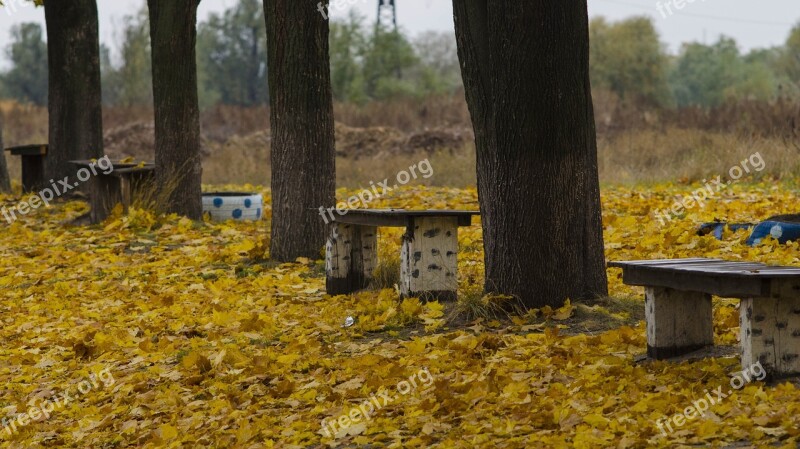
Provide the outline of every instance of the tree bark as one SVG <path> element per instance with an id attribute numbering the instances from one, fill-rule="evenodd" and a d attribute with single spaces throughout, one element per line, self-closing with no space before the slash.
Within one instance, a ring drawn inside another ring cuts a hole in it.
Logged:
<path id="1" fill-rule="evenodd" d="M 272 209 L 271 258 L 280 261 L 292 261 L 299 257 L 319 258 L 326 239 L 326 227 L 318 212 L 320 206 L 331 207 L 335 200 L 335 160 L 333 115 L 328 42 L 329 22 L 312 4 L 295 0 L 264 0 L 268 42 L 268 70 L 271 113 Z M 327 8 L 328 2 L 323 0 L 322 5 Z"/>
<path id="2" fill-rule="evenodd" d="M 10 193 L 11 191 L 10 177 L 8 171 L 5 148 L 4 143 L 3 136 L 3 132 L 4 118 L 1 110 L 0 112 L 0 193 Z"/>
<path id="3" fill-rule="evenodd" d="M 487 0 L 454 0 L 454 13 L 459 56 L 468 104 L 476 136 L 479 197 L 484 238 L 486 276 L 485 291 L 517 296 L 527 307 L 560 306 L 567 299 L 591 298 L 607 294 L 597 160 L 596 138 L 589 78 L 589 43 L 587 1 L 555 2 L 548 0 L 529 0 L 518 2 L 491 2 Z"/>
<path id="4" fill-rule="evenodd" d="M 44 0 L 48 44 L 48 57 L 49 89 L 48 103 L 49 121 L 49 153 L 44 159 L 44 183 L 49 186 L 48 179 L 59 180 L 69 176 L 71 183 L 75 183 L 76 166 L 69 165 L 68 160 L 99 158 L 103 156 L 102 92 L 101 85 L 97 5 L 95 0 Z"/>
<path id="5" fill-rule="evenodd" d="M 162 206 L 166 212 L 176 213 L 194 219 L 202 219 L 201 185 L 202 169 L 200 153 L 200 127 L 197 82 L 196 53 L 196 19 L 199 0 L 148 0 L 150 23 L 152 55 L 153 95 L 155 118 L 155 155 L 157 168 L 156 178 L 162 191 L 160 197 L 164 199 Z"/>

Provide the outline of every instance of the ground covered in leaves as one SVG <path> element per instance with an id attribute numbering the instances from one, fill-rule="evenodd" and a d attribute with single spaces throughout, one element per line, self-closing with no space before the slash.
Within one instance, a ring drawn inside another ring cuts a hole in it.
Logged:
<path id="1" fill-rule="evenodd" d="M 0 231 L 0 419 L 0 448 L 71 447 L 217 447 L 221 448 L 390 447 L 628 448 L 689 446 L 746 447 L 795 447 L 800 433 L 800 392 L 790 381 L 771 385 L 754 381 L 711 407 L 707 414 L 661 433 L 655 420 L 678 413 L 721 385 L 727 388 L 731 373 L 739 369 L 737 358 L 717 358 L 681 363 L 639 363 L 635 358 L 645 352 L 644 324 L 637 319 L 642 291 L 622 285 L 619 269 L 608 270 L 612 298 L 595 305 L 576 304 L 499 319 L 480 313 L 491 299 L 481 298 L 482 262 L 480 225 L 460 233 L 460 304 L 448 306 L 409 299 L 400 302 L 394 288 L 330 298 L 324 291 L 323 268 L 314 260 L 280 265 L 268 261 L 268 223 L 201 223 L 134 210 L 128 217 L 114 216 L 101 226 L 76 227 L 63 224 L 87 211 L 86 204 L 76 201 L 38 210 Z M 695 235 L 696 224 L 709 220 L 756 221 L 778 213 L 796 212 L 798 199 L 794 183 L 737 184 L 664 225 L 652 216 L 699 185 L 661 185 L 638 188 L 605 187 L 603 193 L 606 256 L 610 260 L 701 256 L 800 265 L 798 244 L 744 246 L 745 234 L 728 234 L 723 241 Z M 405 188 L 370 206 L 477 209 L 476 190 Z M 737 301 L 716 299 L 715 332 L 719 344 L 736 344 L 738 325 Z M 381 256 L 398 257 L 399 230 L 382 235 Z M 9 206 L 19 198 L 1 197 L 2 205 Z"/>

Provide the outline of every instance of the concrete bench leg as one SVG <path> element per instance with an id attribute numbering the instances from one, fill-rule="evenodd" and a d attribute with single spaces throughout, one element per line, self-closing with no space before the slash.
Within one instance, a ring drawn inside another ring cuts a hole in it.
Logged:
<path id="1" fill-rule="evenodd" d="M 330 234 L 326 246 L 326 290 L 330 295 L 347 294 L 369 287 L 377 261 L 377 227 L 338 223 L 334 222 L 330 227 Z"/>
<path id="2" fill-rule="evenodd" d="M 747 369 L 759 362 L 769 375 L 777 378 L 800 374 L 800 283 L 773 281 L 772 297 L 747 298 L 740 302 L 740 337 L 742 348 L 742 368 Z"/>
<path id="3" fill-rule="evenodd" d="M 690 292 L 658 287 L 647 287 L 645 293 L 645 310 L 647 329 L 648 357 L 656 359 L 664 359 L 685 354 L 713 344 L 713 320 L 711 295 L 698 292 Z"/>
<path id="4" fill-rule="evenodd" d="M 415 217 L 409 225 L 403 239 L 401 254 L 401 293 L 403 297 L 419 297 L 423 299 L 437 298 L 443 300 L 456 300 L 458 283 L 457 284 L 458 223 L 455 217 L 434 218 L 424 217 Z"/>

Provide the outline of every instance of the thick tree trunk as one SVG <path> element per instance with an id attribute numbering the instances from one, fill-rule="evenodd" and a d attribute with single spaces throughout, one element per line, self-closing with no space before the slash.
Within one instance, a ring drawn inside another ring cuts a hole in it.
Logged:
<path id="1" fill-rule="evenodd" d="M 154 112 L 155 116 L 155 153 L 158 184 L 163 189 L 161 196 L 166 203 L 162 205 L 167 212 L 172 212 L 199 220 L 202 216 L 201 186 L 202 168 L 199 150 L 200 140 L 200 129 L 195 48 L 196 44 L 196 20 L 198 0 L 148 0 L 151 34 Z"/>
<path id="2" fill-rule="evenodd" d="M 49 94 L 48 99 L 49 123 L 49 150 L 44 162 L 44 183 L 49 186 L 48 179 L 60 180 L 68 176 L 72 184 L 77 182 L 75 178 L 76 168 L 67 162 L 68 160 L 99 158 L 103 156 L 103 130 L 97 6 L 95 0 L 44 0 L 48 45 Z"/>
<path id="3" fill-rule="evenodd" d="M 0 113 L 0 193 L 10 193 L 11 191 L 10 177 L 8 171 L 5 148 L 4 144 L 3 135 L 3 131 L 4 119 L 1 111 Z"/>
<path id="4" fill-rule="evenodd" d="M 335 161 L 333 115 L 328 45 L 329 23 L 311 3 L 294 0 L 264 0 L 268 40 L 268 67 L 271 114 L 272 212 L 271 257 L 279 261 L 292 261 L 298 257 L 319 258 L 326 239 L 325 225 L 317 210 L 322 206 L 331 207 L 335 200 Z M 328 1 L 322 1 L 326 8 Z"/>
<path id="5" fill-rule="evenodd" d="M 571 1 L 529 0 L 517 2 L 492 2 L 488 0 L 454 0 L 455 25 L 466 95 L 476 134 L 478 181 L 485 249 L 486 291 L 518 296 L 527 307 L 559 306 L 567 299 L 589 298 L 607 294 L 597 163 L 596 140 L 589 77 L 588 13 L 586 0 Z"/>

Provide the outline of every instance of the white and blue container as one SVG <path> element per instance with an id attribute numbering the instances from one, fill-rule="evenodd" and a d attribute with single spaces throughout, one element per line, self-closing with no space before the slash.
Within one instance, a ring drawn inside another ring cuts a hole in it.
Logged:
<path id="1" fill-rule="evenodd" d="M 211 192 L 213 193 L 203 193 L 202 200 L 203 213 L 209 213 L 212 220 L 217 221 L 235 220 L 238 221 L 255 221 L 260 220 L 263 214 L 263 199 L 261 194 L 240 192 Z"/>

